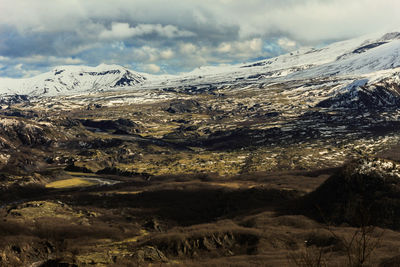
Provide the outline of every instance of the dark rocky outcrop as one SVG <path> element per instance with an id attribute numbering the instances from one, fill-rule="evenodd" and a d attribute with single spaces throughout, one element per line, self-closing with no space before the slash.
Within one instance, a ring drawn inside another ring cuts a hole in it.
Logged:
<path id="1" fill-rule="evenodd" d="M 197 113 L 203 110 L 203 109 L 200 104 L 200 103 L 195 100 L 176 100 L 171 102 L 169 108 L 166 109 L 167 112 L 175 114 L 186 113 Z"/>
<path id="2" fill-rule="evenodd" d="M 44 124 L 37 124 L 33 122 L 18 119 L 10 118 L 2 118 L 0 121 L 0 134 L 1 138 L 0 142 L 2 147 L 10 147 L 22 145 L 28 146 L 39 145 L 50 145 L 60 134 L 55 131 L 51 126 Z"/>
<path id="3" fill-rule="evenodd" d="M 141 126 L 129 119 L 120 118 L 116 120 L 97 120 L 87 119 L 79 120 L 82 125 L 88 127 L 98 129 L 102 131 L 106 131 L 113 130 L 115 134 L 133 134 L 140 133 L 142 129 L 141 130 Z"/>
<path id="4" fill-rule="evenodd" d="M 85 167 L 77 166 L 73 164 L 68 165 L 64 170 L 66 171 L 73 172 L 90 173 L 93 173 L 93 171 Z"/>
<path id="5" fill-rule="evenodd" d="M 355 226 L 375 225 L 386 228 L 400 229 L 400 192 L 399 165 L 391 161 L 378 159 L 361 159 L 347 164 L 342 169 L 332 176 L 318 188 L 313 192 L 304 197 L 301 210 L 302 209 L 304 213 L 316 218 L 325 222 L 333 222 L 338 224 L 345 223 Z"/>
<path id="6" fill-rule="evenodd" d="M 348 109 L 364 111 L 372 111 L 387 110 L 391 108 L 396 108 L 400 107 L 400 89 L 397 84 L 393 84 L 381 83 L 383 84 L 371 85 L 366 85 L 360 86 L 356 84 L 348 86 L 345 91 L 322 101 L 316 105 L 316 107 L 340 109 Z"/>
<path id="7" fill-rule="evenodd" d="M 371 49 L 382 45 L 386 43 L 387 42 L 376 42 L 378 43 L 367 44 L 369 45 L 362 46 L 354 50 L 352 53 L 359 54 L 367 51 Z"/>
<path id="8" fill-rule="evenodd" d="M 142 264 L 146 262 L 164 262 L 164 263 L 168 262 L 168 258 L 158 249 L 154 247 L 150 246 L 146 246 L 139 249 L 133 254 L 133 258 L 138 262 Z"/>
<path id="9" fill-rule="evenodd" d="M 243 229 L 235 229 L 224 231 L 221 228 L 221 231 L 215 231 L 211 230 L 207 233 L 206 231 L 195 231 L 192 233 L 186 235 L 182 234 L 166 234 L 146 242 L 147 246 L 155 247 L 168 257 L 208 257 L 227 256 L 249 254 L 254 254 L 257 252 L 257 248 L 260 238 L 257 232 Z"/>
<path id="10" fill-rule="evenodd" d="M 20 95 L 16 94 L 14 95 L 2 96 L 0 99 L 0 105 L 11 105 L 20 103 L 29 102 L 29 96 L 27 95 Z"/>
<path id="11" fill-rule="evenodd" d="M 114 175 L 130 177 L 138 176 L 142 176 L 149 179 L 150 175 L 146 173 L 142 173 L 127 171 L 122 170 L 115 167 L 107 167 L 105 168 L 100 170 L 95 173 L 98 174 Z"/>

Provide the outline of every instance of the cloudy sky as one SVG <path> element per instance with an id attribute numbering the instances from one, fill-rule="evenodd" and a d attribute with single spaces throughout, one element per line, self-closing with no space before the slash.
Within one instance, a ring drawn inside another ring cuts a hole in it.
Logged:
<path id="1" fill-rule="evenodd" d="M 0 0 L 0 77 L 29 77 L 51 69 L 55 66 L 72 64 L 95 66 L 102 63 L 122 65 L 138 71 L 153 73 L 175 73 L 192 70 L 198 66 L 240 63 L 275 56 L 305 46 L 320 46 L 337 40 L 341 40 L 379 31 L 400 30 L 400 1 L 395 0 L 149 0 Z"/>

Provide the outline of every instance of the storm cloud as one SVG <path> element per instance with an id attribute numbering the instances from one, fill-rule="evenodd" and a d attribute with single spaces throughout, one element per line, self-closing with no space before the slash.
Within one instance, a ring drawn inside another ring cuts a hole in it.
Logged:
<path id="1" fill-rule="evenodd" d="M 141 71 L 157 73 L 173 73 L 190 70 L 203 65 L 212 65 L 236 63 L 274 56 L 296 49 L 301 46 L 314 46 L 376 32 L 400 30 L 400 18 L 397 13 L 400 8 L 400 2 L 393 0 L 249 0 L 245 1 L 233 0 L 109 0 L 42 0 L 38 1 L 26 0 L 0 0 L 0 76 L 18 77 L 34 75 L 58 65 L 74 64 L 97 65 L 103 63 L 119 64 Z"/>

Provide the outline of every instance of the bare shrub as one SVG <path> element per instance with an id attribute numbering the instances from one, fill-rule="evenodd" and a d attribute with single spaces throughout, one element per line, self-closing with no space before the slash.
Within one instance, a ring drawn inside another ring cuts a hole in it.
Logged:
<path id="1" fill-rule="evenodd" d="M 333 230 L 330 230 L 333 236 L 340 239 L 342 241 L 344 249 L 346 253 L 347 259 L 347 266 L 352 267 L 359 267 L 368 265 L 371 259 L 374 252 L 381 242 L 381 238 L 384 232 L 382 231 L 378 232 L 376 226 L 365 226 L 363 225 L 358 228 L 356 228 L 352 234 L 348 237 L 342 236 L 337 235 Z"/>
<path id="2" fill-rule="evenodd" d="M 290 264 L 293 265 L 301 267 L 324 267 L 328 266 L 328 264 L 330 253 L 327 253 L 323 247 L 311 246 L 305 246 L 305 248 L 300 251 L 297 252 L 293 252 L 289 253 L 288 258 Z"/>

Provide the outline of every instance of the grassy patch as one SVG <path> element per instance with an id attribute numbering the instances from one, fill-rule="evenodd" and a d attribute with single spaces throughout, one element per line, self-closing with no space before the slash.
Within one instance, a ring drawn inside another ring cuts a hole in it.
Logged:
<path id="1" fill-rule="evenodd" d="M 46 188 L 55 188 L 57 189 L 62 188 L 79 187 L 83 187 L 95 185 L 95 183 L 88 181 L 84 179 L 78 178 L 70 178 L 72 179 L 68 179 L 56 181 L 46 184 Z"/>

